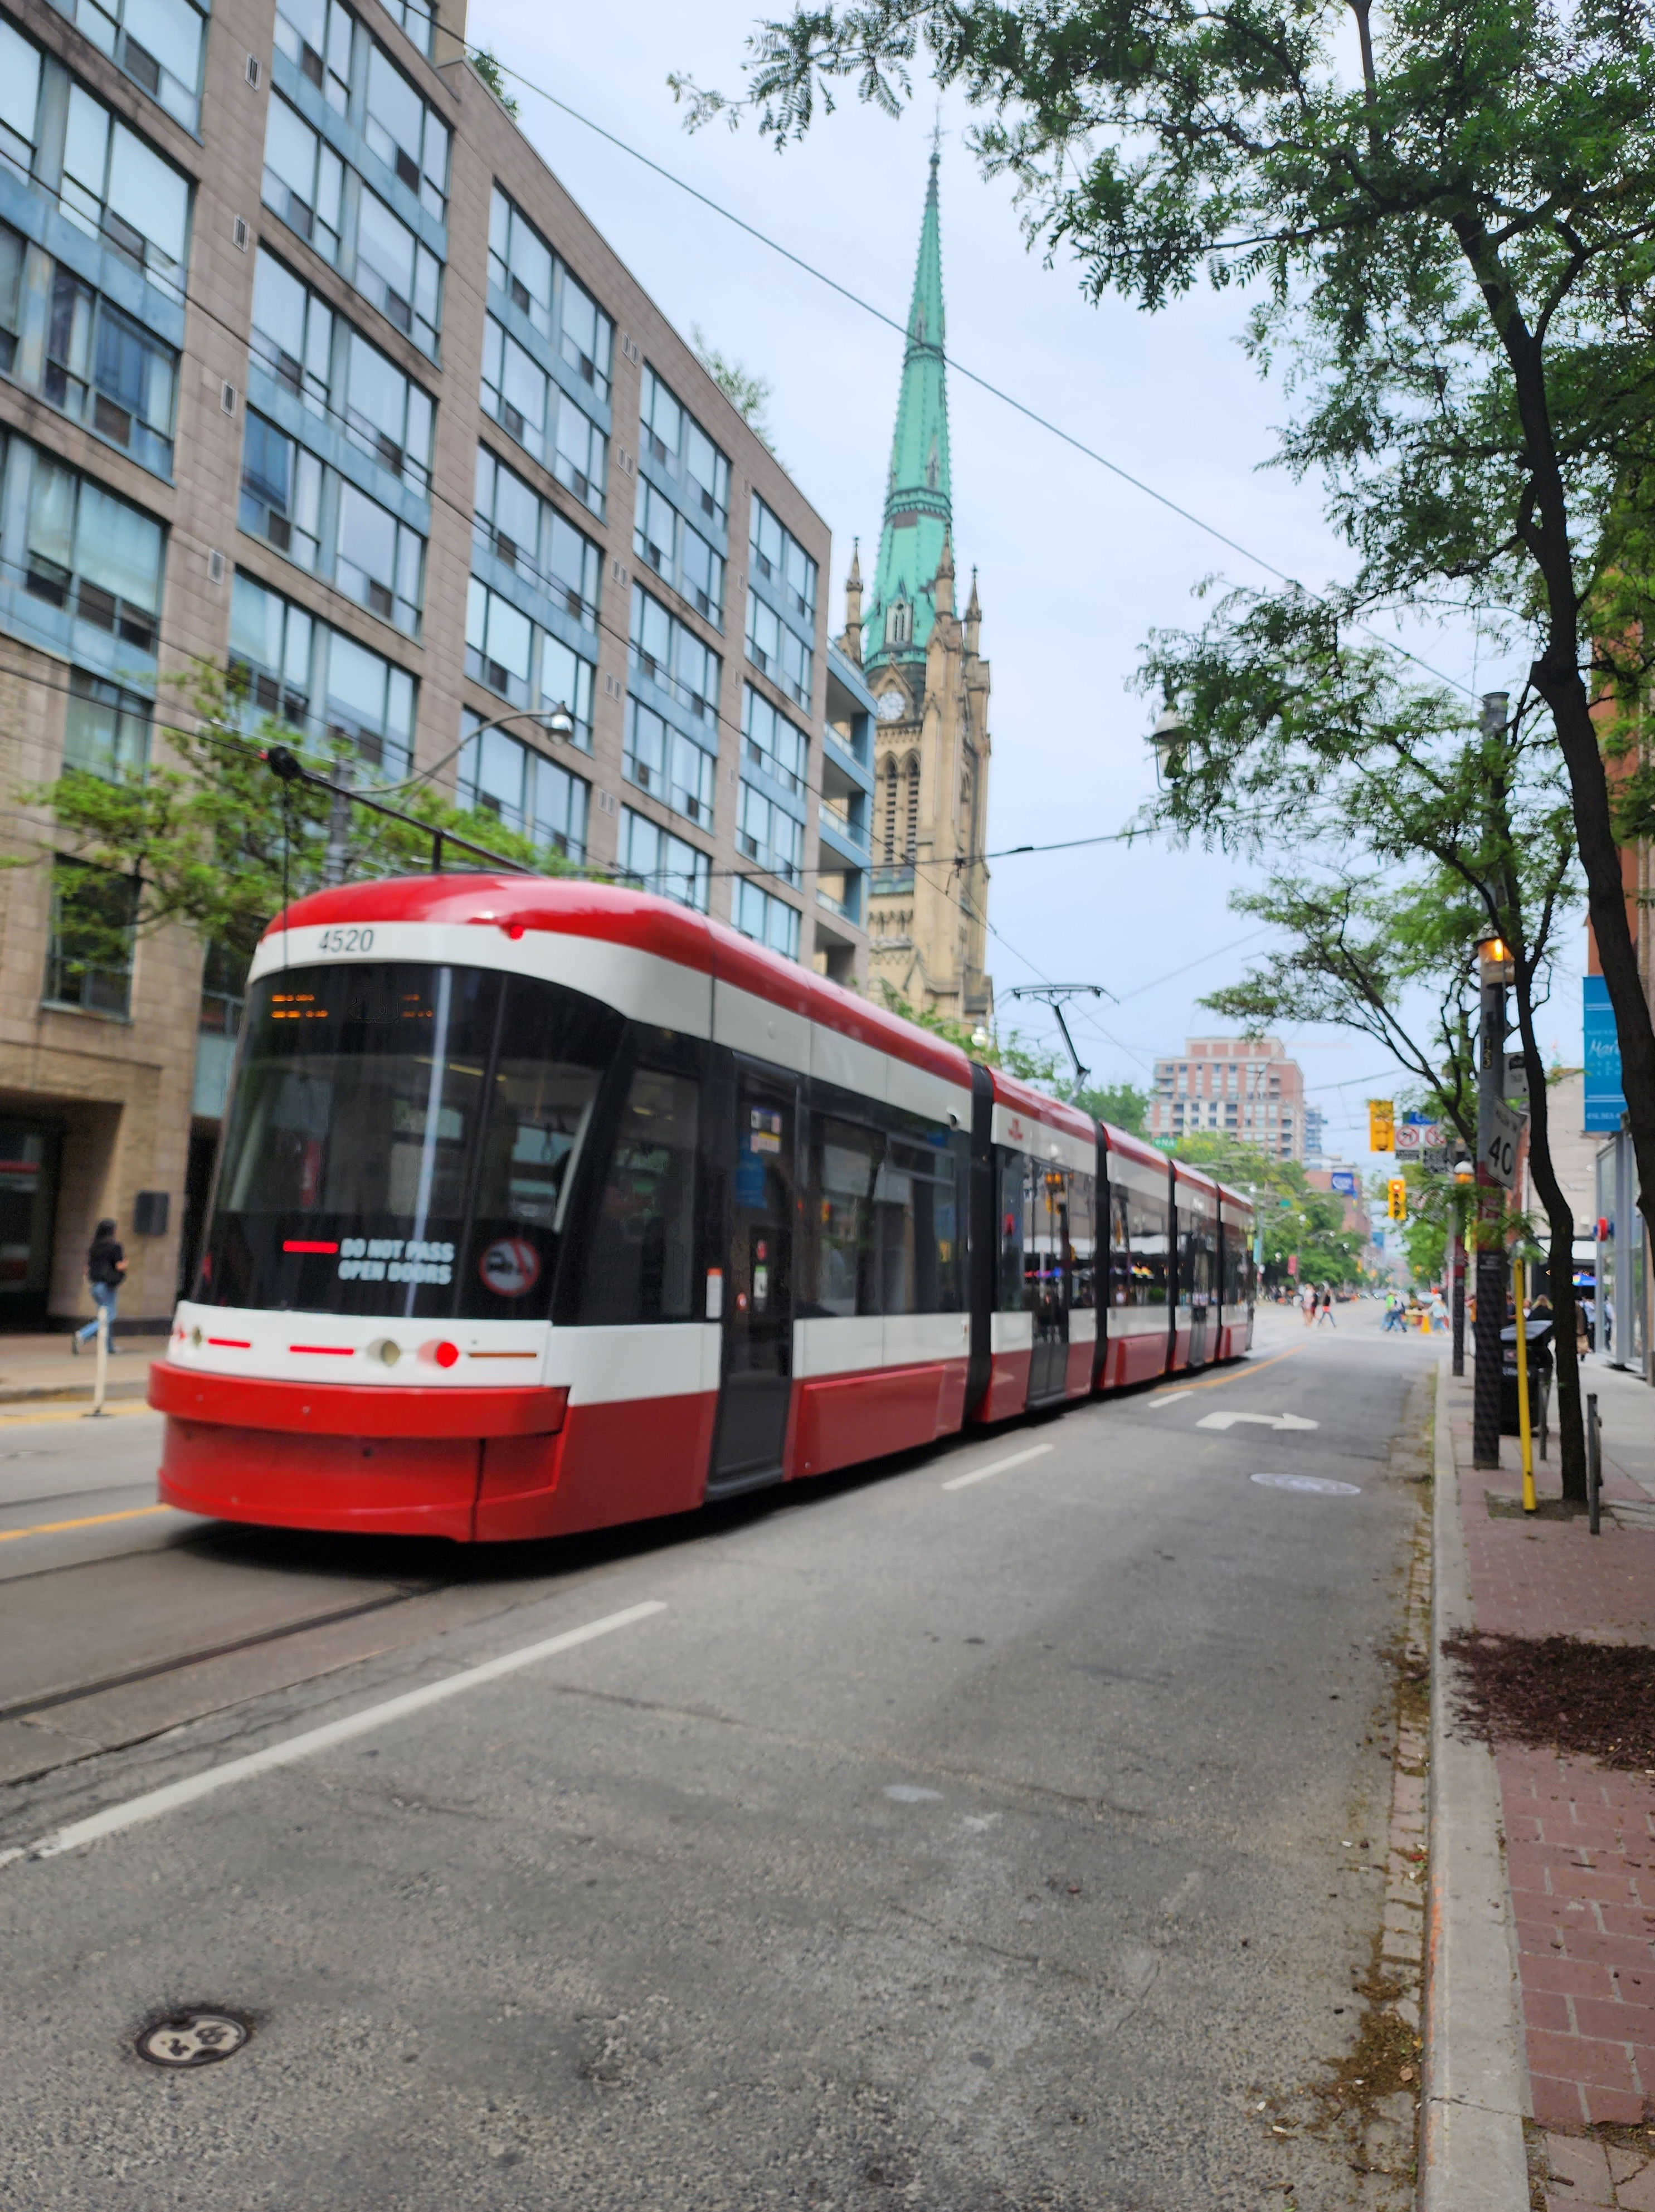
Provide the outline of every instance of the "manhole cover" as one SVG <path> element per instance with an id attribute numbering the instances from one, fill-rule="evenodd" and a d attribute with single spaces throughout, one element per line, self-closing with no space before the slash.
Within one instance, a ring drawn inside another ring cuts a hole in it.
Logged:
<path id="1" fill-rule="evenodd" d="M 1274 1473 L 1254 1473 L 1250 1479 L 1256 1484 L 1295 1492 L 1327 1496 L 1356 1496 L 1360 1494 L 1360 1486 L 1329 1479 L 1293 1474 Z"/>
<path id="2" fill-rule="evenodd" d="M 139 2056 L 151 2063 L 167 2068 L 185 2069 L 208 2064 L 231 2057 L 246 2044 L 250 2032 L 246 2024 L 228 2013 L 188 2009 L 143 2029 L 136 2043 Z"/>

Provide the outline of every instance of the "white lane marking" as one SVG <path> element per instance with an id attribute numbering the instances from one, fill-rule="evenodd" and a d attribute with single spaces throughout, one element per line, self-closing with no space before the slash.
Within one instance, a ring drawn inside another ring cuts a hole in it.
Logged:
<path id="1" fill-rule="evenodd" d="M 954 1491 L 977 1483 L 1050 1452 L 1054 1447 L 1049 1444 L 1040 1444 L 943 1482 L 940 1487 L 944 1491 Z"/>
<path id="2" fill-rule="evenodd" d="M 1152 1409 L 1169 1404 L 1189 1395 L 1193 1395 L 1196 1387 L 1193 1385 L 1160 1394 L 1145 1401 L 1146 1407 Z"/>
<path id="3" fill-rule="evenodd" d="M 1279 1431 L 1313 1431 L 1320 1425 L 1316 1420 L 1288 1413 L 1275 1415 L 1228 1410 L 1208 1413 L 1195 1425 L 1202 1429 L 1226 1430 L 1240 1423 L 1263 1425 Z"/>
<path id="4" fill-rule="evenodd" d="M 929 1801 L 941 1802 L 942 1793 L 931 1789 L 917 1785 L 897 1784 L 885 1786 L 884 1793 L 888 1798 L 901 1803 L 915 1803 Z"/>
<path id="5" fill-rule="evenodd" d="M 1327 1496 L 1357 1496 L 1360 1494 L 1360 1486 L 1330 1479 L 1287 1474 L 1255 1473 L 1250 1477 L 1253 1483 L 1293 1492 Z"/>
<path id="6" fill-rule="evenodd" d="M 49 1858 L 156 1818 L 231 1784 L 287 1765 L 637 1622 L 666 1609 L 664 1601 L 647 1601 L 386 1700 L 353 1714 L 116 1805 L 64 1827 L 28 1847 L 0 1854 L 0 1865 L 17 1857 Z"/>

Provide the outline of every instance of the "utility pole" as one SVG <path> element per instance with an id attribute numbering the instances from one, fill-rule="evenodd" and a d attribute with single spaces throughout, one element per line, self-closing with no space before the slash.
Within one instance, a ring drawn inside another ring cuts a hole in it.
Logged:
<path id="1" fill-rule="evenodd" d="M 1476 1200 L 1478 1231 L 1476 1257 L 1476 1304 L 1473 1404 L 1473 1465 L 1480 1468 L 1497 1468 L 1500 1462 L 1501 1338 L 1506 1304 L 1506 1256 L 1495 1227 L 1504 1216 L 1504 1194 L 1488 1162 L 1495 1130 L 1495 1109 L 1503 1102 L 1507 1018 L 1506 988 L 1508 964 L 1506 947 L 1498 935 L 1489 935 L 1479 945 L 1481 1013 L 1478 1074 L 1478 1156 L 1476 1165 Z M 1482 726 L 1486 735 L 1495 736 L 1506 726 L 1509 695 L 1492 692 L 1482 698 Z"/>
<path id="2" fill-rule="evenodd" d="M 1463 1378 L 1465 1370 L 1466 1261 L 1464 1195 L 1457 1185 L 1453 1200 L 1453 1218 L 1451 1243 L 1452 1346 L 1451 1351 L 1451 1374 Z"/>

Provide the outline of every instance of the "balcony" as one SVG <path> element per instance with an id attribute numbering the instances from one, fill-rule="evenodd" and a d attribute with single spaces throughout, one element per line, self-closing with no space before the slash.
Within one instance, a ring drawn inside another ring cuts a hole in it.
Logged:
<path id="1" fill-rule="evenodd" d="M 848 807 L 836 805 L 824 796 L 820 804 L 818 819 L 820 830 L 850 854 L 865 860 L 871 852 L 871 836 L 867 825 L 854 819 Z"/>

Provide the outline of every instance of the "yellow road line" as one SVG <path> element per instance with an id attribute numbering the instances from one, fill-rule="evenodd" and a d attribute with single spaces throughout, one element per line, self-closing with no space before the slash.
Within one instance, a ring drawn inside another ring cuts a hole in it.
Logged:
<path id="1" fill-rule="evenodd" d="M 157 1504 L 137 1509 L 131 1509 L 17 1529 L 0 1530 L 0 1543 L 27 1537 L 72 1530 L 177 1511 L 169 1504 Z"/>
<path id="2" fill-rule="evenodd" d="M 1186 1370 L 1179 1370 L 1177 1375 L 1162 1378 L 1181 1391 L 1230 1386 L 1248 1376 L 1257 1373 L 1297 1354 L 1305 1346 L 1295 1346 L 1287 1351 L 1273 1356 L 1265 1361 L 1227 1366 L 1223 1372 L 1202 1381 L 1185 1383 L 1180 1378 Z"/>
<path id="3" fill-rule="evenodd" d="M 89 1418 L 90 1405 L 76 1402 L 67 1406 L 32 1408 L 25 1412 L 0 1412 L 0 1425 L 18 1425 Z M 153 1411 L 143 1399 L 108 1401 L 103 1409 L 104 1415 L 146 1413 Z"/>

